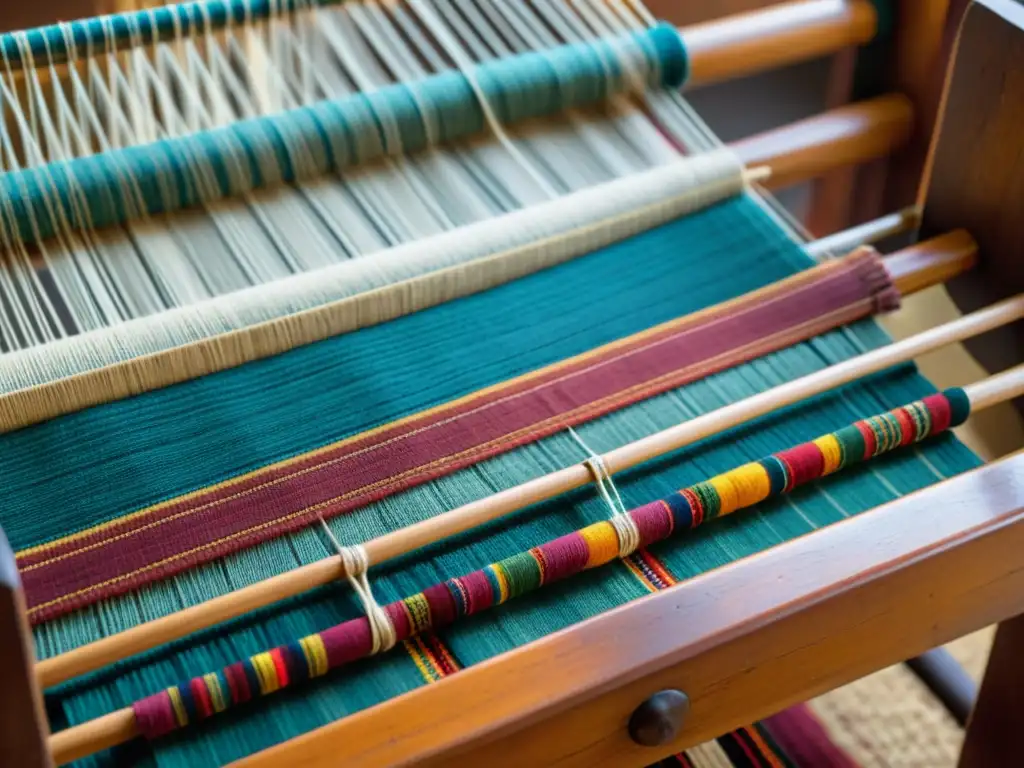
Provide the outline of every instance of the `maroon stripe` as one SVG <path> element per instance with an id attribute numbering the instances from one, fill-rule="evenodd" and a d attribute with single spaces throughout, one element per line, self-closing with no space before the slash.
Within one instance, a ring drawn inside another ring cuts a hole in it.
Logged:
<path id="1" fill-rule="evenodd" d="M 837 261 L 726 307 L 674 323 L 657 332 L 583 360 L 575 360 L 446 409 L 274 469 L 268 469 L 242 481 L 183 500 L 51 548 L 22 556 L 18 561 L 34 624 L 305 526 L 318 518 L 338 515 L 635 402 L 870 314 L 878 286 L 864 275 L 878 266 L 877 256 Z"/>
<path id="2" fill-rule="evenodd" d="M 807 705 L 797 705 L 765 720 L 761 724 L 789 759 L 799 768 L 857 768 L 858 764 L 844 751 L 832 741 L 824 727 L 811 712 Z"/>

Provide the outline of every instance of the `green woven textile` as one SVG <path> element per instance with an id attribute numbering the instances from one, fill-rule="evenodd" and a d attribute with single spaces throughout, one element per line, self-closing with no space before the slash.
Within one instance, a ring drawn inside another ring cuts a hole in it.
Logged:
<path id="1" fill-rule="evenodd" d="M 554 361 L 665 320 L 730 298 L 812 265 L 752 200 L 740 198 L 577 261 L 452 304 L 228 372 L 6 437 L 2 471 L 14 494 L 41 493 L 35 466 L 41 451 L 58 451 L 68 484 L 83 500 L 70 509 L 48 506 L 55 529 L 66 532 L 110 511 L 109 504 L 207 483 L 258 460 L 269 461 Z M 653 551 L 680 580 L 722 565 L 976 466 L 979 461 L 951 435 L 916 449 L 900 451 L 665 543 Z M 81 762 L 85 765 L 213 766 L 225 763 L 427 683 L 409 654 L 400 646 L 388 654 L 220 715 L 214 722 L 150 744 L 138 742 Z M 176 682 L 358 615 L 359 609 L 346 586 L 326 588 L 49 692 L 48 702 L 55 727 L 86 721 Z M 936 390 L 909 364 L 723 435 L 615 478 L 627 508 Z M 44 656 L 330 555 L 321 532 L 313 527 L 36 628 L 38 651 Z M 577 431 L 596 451 L 603 451 L 888 342 L 875 323 L 865 322 L 766 357 L 586 424 Z M 595 490 L 589 487 L 371 572 L 374 592 L 383 604 L 609 516 Z M 625 565 L 613 563 L 460 623 L 440 637 L 462 665 L 471 665 L 648 593 Z M 343 543 L 362 541 L 583 459 L 582 448 L 568 435 L 560 434 L 356 511 L 330 524 Z M 323 419 L 284 419 L 294 434 L 278 434 L 255 409 L 231 410 L 249 393 L 245 371 L 259 371 L 264 408 L 286 413 L 290 399 L 285 381 L 270 374 L 284 360 L 301 402 L 315 389 Z M 259 435 L 263 456 L 205 452 L 186 467 L 165 467 L 152 445 L 168 439 L 183 455 L 213 434 L 242 443 L 249 432 Z M 314 382 L 345 343 L 362 375 L 360 389 L 326 392 Z M 103 484 L 103 462 L 119 465 L 117 479 L 133 468 L 163 479 Z M 218 425 L 169 430 L 197 403 Z M 75 463 L 82 446 L 60 447 L 82 431 L 97 454 L 94 467 Z M 11 534 L 23 544 L 50 533 L 39 505 L 38 533 L 25 525 Z M 398 329 L 406 336 L 401 350 L 357 339 L 380 340 Z M 419 355 L 418 340 L 430 332 L 448 342 Z M 142 447 L 136 464 L 115 464 L 134 445 Z M 470 323 L 479 345 L 467 347 L 462 323 Z M 162 402 L 150 413 L 141 403 Z"/>

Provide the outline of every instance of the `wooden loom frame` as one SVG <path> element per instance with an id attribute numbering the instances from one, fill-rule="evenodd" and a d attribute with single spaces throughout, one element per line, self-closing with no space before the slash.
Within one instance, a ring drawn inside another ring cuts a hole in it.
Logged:
<path id="1" fill-rule="evenodd" d="M 296 762 L 311 767 L 331 765 L 338 744 L 359 765 L 446 765 L 458 760 L 491 765 L 642 766 L 990 624 L 1002 621 L 961 756 L 962 768 L 1000 765 L 1016 748 L 1015 720 L 1024 710 L 1024 668 L 1018 656 L 1024 637 L 1024 573 L 1018 556 L 1024 546 L 1024 451 L 992 464 L 647 597 L 238 762 L 248 768 Z M 983 259 L 979 272 L 953 281 L 953 295 L 970 308 L 1021 289 L 1024 279 L 1018 263 L 1024 232 L 1014 215 L 1024 201 L 1024 179 L 1014 173 L 1024 109 L 1024 9 L 1007 0 L 976 0 L 966 11 L 946 89 L 924 200 L 924 234 L 965 226 L 978 239 Z M 692 704 L 677 738 L 656 748 L 638 746 L 626 726 L 635 708 L 656 691 L 684 690 Z M 984 362 L 1020 360 L 1020 336 L 1011 345 L 995 334 L 972 347 Z"/>
<path id="2" fill-rule="evenodd" d="M 1024 453 L 636 602 L 241 761 L 242 765 L 333 765 L 339 743 L 358 765 L 448 764 L 457 757 L 503 764 L 616 765 L 640 766 L 985 625 L 1024 612 L 1024 577 L 1013 568 L 1012 556 L 1024 540 L 1024 460 Z M 749 164 L 772 156 L 775 185 L 889 154 L 908 139 L 910 114 L 907 102 L 896 97 L 824 116 L 736 146 Z M 1014 241 L 1012 213 L 994 223 L 981 186 L 973 207 L 960 207 L 963 138 L 986 116 L 999 125 L 1013 125 L 1012 100 L 977 87 L 977 74 L 960 65 L 953 72 L 948 100 L 989 97 L 950 121 L 935 151 L 935 175 L 928 192 L 924 226 L 932 233 L 969 225 L 995 268 L 1016 275 L 1008 261 Z M 652 692 L 672 687 L 687 691 L 693 710 L 677 739 L 654 750 L 631 743 L 625 725 L 633 709 Z M 996 24 L 1006 40 L 995 61 L 1018 62 L 1024 55 L 1024 25 L 1006 0 L 978 0 L 967 16 L 960 45 L 963 60 L 985 43 L 978 30 Z M 25 706 L 33 673 L 25 668 L 27 687 L 0 686 L 0 727 L 31 738 L 19 754 L 19 765 L 45 765 L 47 758 L 31 749 L 44 743 L 47 727 L 39 705 Z M 18 609 L 17 589 L 0 585 L 0 594 L 12 604 L 0 606 L 0 654 L 25 646 L 22 626 L 4 620 Z M 988 692 L 1009 675 L 991 671 L 971 734 L 991 721 L 982 714 L 996 709 Z M 992 662 L 994 670 L 1015 636 L 1024 634 L 1019 619 L 1001 629 Z M 970 761 L 986 744 L 969 736 L 964 765 L 991 764 Z M 804 152 L 770 153 L 780 143 L 795 142 Z M 720 598 L 742 593 L 742 601 L 732 605 Z M 816 156 L 826 147 L 831 158 L 819 165 Z M 836 158 L 837 141 L 849 151 Z M 983 170 L 993 157 L 975 159 Z M 0 757 L 12 742 L 2 739 Z M 996 210 L 1011 211 L 1004 199 Z M 929 527 L 917 522 L 927 514 Z"/>

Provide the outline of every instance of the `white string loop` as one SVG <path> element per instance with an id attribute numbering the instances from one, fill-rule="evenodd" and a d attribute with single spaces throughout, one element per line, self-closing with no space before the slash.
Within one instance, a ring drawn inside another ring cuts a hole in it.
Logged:
<path id="1" fill-rule="evenodd" d="M 322 516 L 318 516 L 322 527 L 342 561 L 346 577 L 362 603 L 370 626 L 371 636 L 371 654 L 385 653 L 397 644 L 397 634 L 393 623 L 388 615 L 375 599 L 367 575 L 369 560 L 365 548 L 361 545 L 346 547 L 340 544 Z"/>
<path id="2" fill-rule="evenodd" d="M 592 450 L 570 426 L 567 430 L 577 442 L 589 455 L 583 463 L 590 471 L 601 496 L 612 513 L 609 521 L 615 530 L 619 544 L 619 558 L 626 558 L 633 554 L 640 546 L 640 529 L 629 514 L 615 485 L 603 457 Z"/>

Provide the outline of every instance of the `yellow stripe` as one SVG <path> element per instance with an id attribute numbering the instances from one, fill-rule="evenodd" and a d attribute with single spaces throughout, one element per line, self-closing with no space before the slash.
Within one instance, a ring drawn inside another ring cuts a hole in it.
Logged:
<path id="1" fill-rule="evenodd" d="M 428 683 L 432 683 L 439 680 L 440 676 L 426 660 L 426 656 L 422 649 L 420 641 L 416 638 L 412 638 L 404 643 L 406 649 L 424 679 Z"/>
<path id="2" fill-rule="evenodd" d="M 425 596 L 421 593 L 418 593 L 402 600 L 410 617 L 411 621 L 412 632 L 415 634 L 429 629 L 431 625 L 431 616 L 429 604 Z"/>
<path id="3" fill-rule="evenodd" d="M 586 568 L 594 568 L 612 561 L 618 557 L 619 551 L 618 537 L 613 526 L 607 520 L 586 527 L 579 531 L 579 535 L 585 540 L 589 552 Z"/>
<path id="4" fill-rule="evenodd" d="M 770 493 L 770 478 L 764 467 L 759 463 L 749 463 L 729 472 L 715 477 L 708 481 L 715 490 L 720 500 L 719 516 L 727 515 L 737 510 L 749 507 L 767 498 Z"/>
<path id="5" fill-rule="evenodd" d="M 326 649 L 321 637 L 315 634 L 303 638 L 299 641 L 305 656 L 310 677 L 317 677 L 326 674 L 328 670 L 328 659 Z"/>
<path id="6" fill-rule="evenodd" d="M 280 688 L 276 667 L 272 658 L 269 652 L 263 652 L 250 658 L 258 678 L 262 696 L 274 692 Z"/>
<path id="7" fill-rule="evenodd" d="M 818 438 L 812 442 L 819 448 L 824 458 L 824 468 L 823 475 L 828 475 L 840 468 L 842 456 L 842 450 L 839 442 L 835 435 L 830 434 Z"/>
<path id="8" fill-rule="evenodd" d="M 217 674 L 211 673 L 203 675 L 203 679 L 210 696 L 212 705 L 215 712 L 219 713 L 227 709 L 227 703 L 224 697 Z"/>
<path id="9" fill-rule="evenodd" d="M 261 467 L 257 469 L 176 497 L 157 504 L 54 540 L 18 551 L 15 557 L 20 558 L 48 550 L 76 540 L 91 538 L 104 531 L 133 520 L 156 513 L 170 506 L 179 505 L 196 497 L 244 483 L 260 475 L 293 465 L 306 464 L 317 457 L 354 443 L 364 441 L 378 434 L 467 404 L 560 370 L 637 344 L 652 336 L 702 323 L 707 316 L 728 313 L 734 305 L 752 303 L 760 294 L 769 295 L 802 284 L 812 277 L 836 268 L 843 260 L 836 260 L 765 287 L 682 318 L 675 319 L 552 365 L 482 389 L 468 395 L 416 413 L 309 452 Z"/>
<path id="10" fill-rule="evenodd" d="M 170 698 L 176 721 L 179 727 L 184 727 L 188 725 L 188 715 L 179 691 L 177 687 L 173 687 L 166 689 Z"/>
<path id="11" fill-rule="evenodd" d="M 498 598 L 495 604 L 499 605 L 503 603 L 508 599 L 510 590 L 507 577 L 503 570 L 499 564 L 492 564 L 488 566 L 494 575 L 499 586 L 499 593 Z"/>

